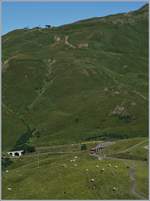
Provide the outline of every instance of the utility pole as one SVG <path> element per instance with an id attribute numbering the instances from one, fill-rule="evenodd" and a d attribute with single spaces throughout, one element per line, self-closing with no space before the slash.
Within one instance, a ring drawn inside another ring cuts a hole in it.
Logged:
<path id="1" fill-rule="evenodd" d="M 39 164 L 40 166 L 39 161 L 39 152 L 37 152 L 37 158 L 38 162 L 37 160 L 38 164 L 38 168 L 39 168 Z"/>

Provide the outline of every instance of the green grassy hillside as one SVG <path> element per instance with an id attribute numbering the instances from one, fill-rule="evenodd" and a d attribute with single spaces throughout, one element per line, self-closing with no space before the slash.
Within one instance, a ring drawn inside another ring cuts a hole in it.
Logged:
<path id="1" fill-rule="evenodd" d="M 115 15 L 99 18 L 94 18 L 59 27 L 25 29 L 15 30 L 7 34 L 2 37 L 2 52 L 3 70 L 2 79 L 3 83 L 2 88 L 2 98 L 3 104 L 2 108 L 3 116 L 3 150 L 8 150 L 13 148 L 18 140 L 36 147 L 63 144 L 75 143 L 88 140 L 117 139 L 148 136 L 148 6 L 146 6 L 134 12 Z M 31 135 L 25 141 L 23 136 L 26 133 Z"/>

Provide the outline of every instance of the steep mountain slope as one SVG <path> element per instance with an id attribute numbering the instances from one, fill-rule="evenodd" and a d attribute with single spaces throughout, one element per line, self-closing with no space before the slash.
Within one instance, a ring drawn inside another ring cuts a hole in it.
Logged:
<path id="1" fill-rule="evenodd" d="M 2 90 L 3 133 L 3 150 L 11 149 L 16 145 L 17 141 L 30 144 L 37 146 L 44 146 L 52 144 L 58 144 L 78 142 L 88 139 L 109 138 L 123 138 L 148 135 L 148 7 L 147 5 L 137 11 L 99 18 L 90 19 L 59 27 L 26 29 L 15 30 L 7 34 L 2 37 L 2 48 L 3 72 L 2 76 L 3 82 Z M 28 133 L 28 137 L 23 137 Z"/>

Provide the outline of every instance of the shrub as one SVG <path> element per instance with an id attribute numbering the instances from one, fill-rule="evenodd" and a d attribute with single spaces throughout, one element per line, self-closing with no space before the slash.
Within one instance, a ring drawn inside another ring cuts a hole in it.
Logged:
<path id="1" fill-rule="evenodd" d="M 4 171 L 9 165 L 13 163 L 10 158 L 2 158 L 2 170 Z"/>
<path id="2" fill-rule="evenodd" d="M 14 148 L 14 150 L 24 150 L 25 153 L 30 153 L 35 152 L 35 147 L 27 144 L 26 142 L 25 144 L 19 145 Z"/>
<path id="3" fill-rule="evenodd" d="M 86 144 L 81 144 L 81 150 L 86 150 L 87 148 Z"/>
<path id="4" fill-rule="evenodd" d="M 45 25 L 46 28 L 51 28 L 51 25 Z"/>
<path id="5" fill-rule="evenodd" d="M 17 140 L 16 144 L 12 150 L 24 150 L 25 154 L 26 153 L 34 152 L 35 151 L 35 147 L 31 145 L 29 145 L 29 143 L 31 140 L 32 134 L 34 130 L 35 132 L 35 129 L 32 130 L 28 129 L 28 131 L 26 133 L 22 134 L 20 138 Z"/>
<path id="6" fill-rule="evenodd" d="M 78 123 L 79 122 L 79 118 L 75 118 L 75 122 Z"/>

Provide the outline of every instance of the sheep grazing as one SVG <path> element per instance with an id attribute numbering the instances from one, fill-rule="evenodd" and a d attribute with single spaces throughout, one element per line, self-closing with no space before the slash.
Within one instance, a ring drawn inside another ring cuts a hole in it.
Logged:
<path id="1" fill-rule="evenodd" d="M 13 189 L 9 187 L 8 186 L 8 190 L 11 191 Z"/>
<path id="2" fill-rule="evenodd" d="M 117 170 L 118 166 L 117 165 L 114 166 Z"/>
<path id="3" fill-rule="evenodd" d="M 96 180 L 93 178 L 89 181 L 94 182 Z"/>
<path id="4" fill-rule="evenodd" d="M 103 168 L 102 167 L 101 172 L 104 172 L 105 169 Z"/>
<path id="5" fill-rule="evenodd" d="M 113 187 L 113 191 L 116 191 L 118 189 L 115 187 Z"/>
<path id="6" fill-rule="evenodd" d="M 79 157 L 77 156 L 73 157 L 76 159 Z"/>
<path id="7" fill-rule="evenodd" d="M 8 170 L 6 170 L 6 173 L 8 173 Z"/>
<path id="8" fill-rule="evenodd" d="M 96 165 L 96 168 L 99 168 L 99 165 Z"/>
<path id="9" fill-rule="evenodd" d="M 104 87 L 104 91 L 107 92 L 108 90 L 107 86 L 105 89 Z"/>
<path id="10" fill-rule="evenodd" d="M 69 161 L 71 162 L 75 162 L 77 160 L 73 159 L 71 160 Z"/>

